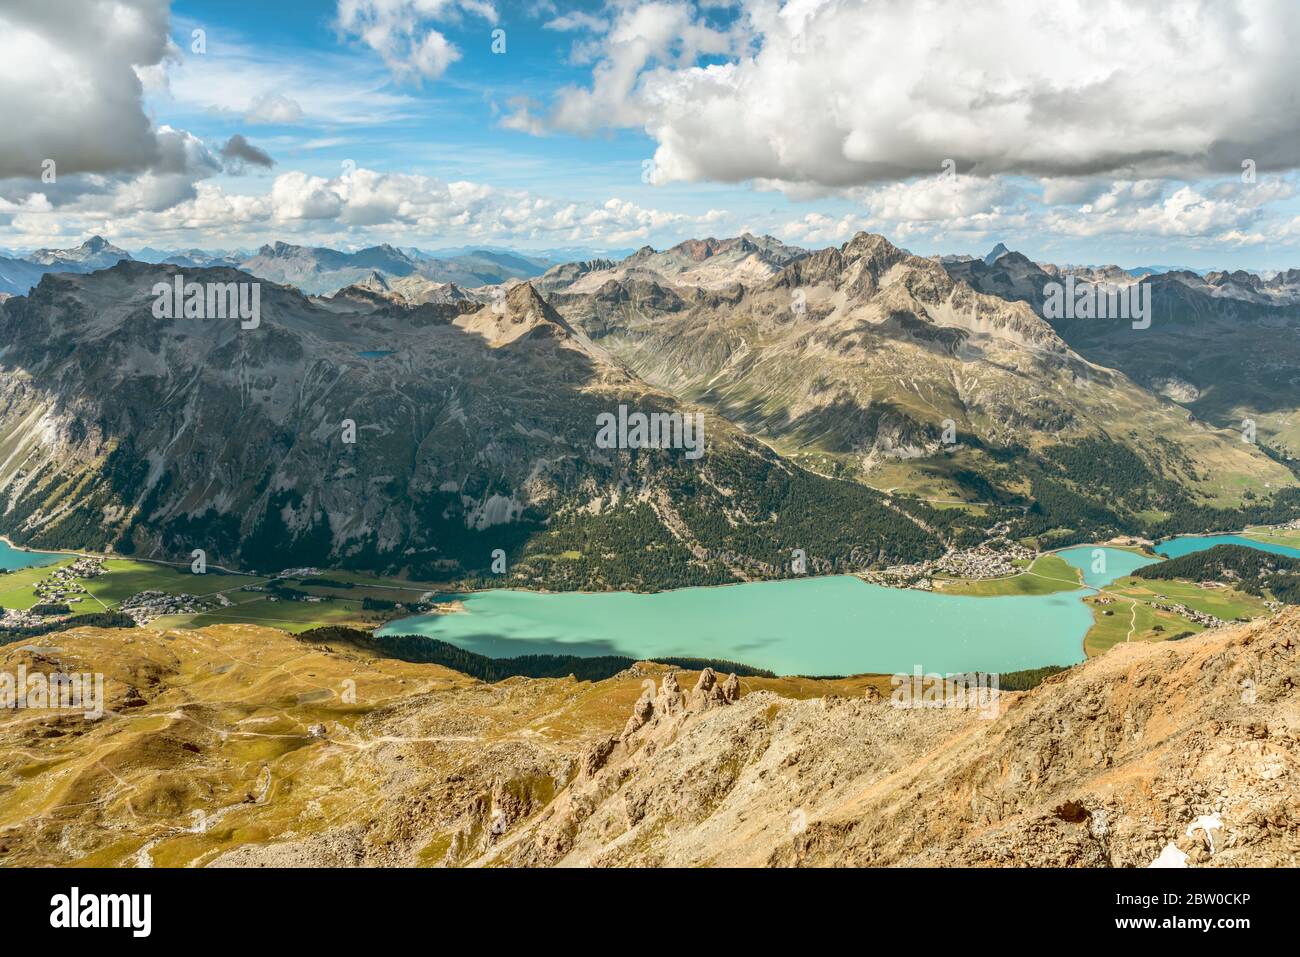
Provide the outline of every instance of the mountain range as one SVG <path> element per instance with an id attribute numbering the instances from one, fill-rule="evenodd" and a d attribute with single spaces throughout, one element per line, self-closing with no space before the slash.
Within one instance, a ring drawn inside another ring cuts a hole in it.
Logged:
<path id="1" fill-rule="evenodd" d="M 809 252 L 740 241 L 725 247 L 726 269 L 714 270 L 711 245 L 691 243 L 654 255 L 642 252 L 620 263 L 597 262 L 556 267 L 536 282 L 559 312 L 656 387 L 705 406 L 813 470 L 934 497 L 1033 506 L 1044 522 L 1037 529 L 1142 526 L 1138 513 L 1190 514 L 1205 506 L 1238 506 L 1244 496 L 1295 485 L 1294 474 L 1256 447 L 1188 414 L 1186 409 L 1072 347 L 1073 338 L 1008 291 L 1008 282 L 987 283 L 984 263 L 944 264 L 910 255 L 881 237 L 863 233 L 840 247 Z M 1023 283 L 1027 295 L 1036 283 L 1055 274 L 1042 270 Z M 1076 458 L 1106 464 L 1081 470 Z M 998 267 L 1017 256 L 1008 252 L 997 258 Z"/>
<path id="2" fill-rule="evenodd" d="M 1118 534 L 1199 531 L 1300 515 L 1300 495 L 1280 423 L 1300 409 L 1300 397 L 1285 379 L 1291 307 L 1223 292 L 1231 285 L 1282 290 L 1288 283 L 1154 276 L 1156 321 L 1145 331 L 1120 323 L 1044 319 L 1041 288 L 1066 273 L 1002 248 L 984 258 L 919 258 L 875 235 L 862 232 L 841 246 L 809 251 L 766 237 L 689 240 L 671 248 L 570 263 L 485 286 L 473 263 L 428 259 L 384 244 L 352 253 L 274 243 L 237 265 L 140 263 L 100 240 L 72 252 L 41 251 L 37 268 L 53 267 L 29 293 L 0 302 L 0 486 L 6 490 L 2 530 L 19 542 L 178 558 L 201 546 L 213 561 L 259 569 L 327 563 L 432 578 L 474 579 L 501 547 L 522 579 L 546 587 L 647 588 L 787 575 L 791 549 L 804 549 L 813 571 L 847 571 L 915 561 L 982 540 L 994 524 L 1044 547 Z M 152 288 L 181 274 L 192 283 L 262 280 L 260 327 L 219 320 L 155 318 Z M 696 463 L 676 449 L 601 448 L 595 441 L 597 418 L 624 408 L 665 415 L 705 415 L 708 453 Z M 1257 442 L 1243 442 L 1232 420 L 1244 407 L 1224 395 L 1256 395 L 1260 373 L 1272 386 Z M 1238 353 L 1262 364 L 1234 388 L 1223 384 L 1221 351 L 1233 330 Z M 508 254 L 482 254 L 501 273 L 541 266 Z M 1119 276 L 1123 270 L 1089 267 L 1079 278 Z"/>
<path id="3" fill-rule="evenodd" d="M 1300 380 L 1293 374 L 1300 361 L 1296 332 L 1300 330 L 1300 270 L 1285 270 L 1266 279 L 1245 271 L 1209 271 L 1203 275 L 1187 270 L 1128 278 L 1117 266 L 1075 271 L 1076 279 L 1124 285 L 1140 281 L 1151 288 L 1153 315 L 1150 329 L 1134 329 L 1130 323 L 1060 319 L 1047 320 L 1070 346 L 1095 363 L 1124 372 L 1144 388 L 1178 402 L 1204 421 L 1242 436 L 1249 422 L 1260 443 L 1287 460 L 1300 459 Z M 951 276 L 981 291 L 1027 304 L 1041 317 L 1046 284 L 1063 280 L 1065 273 L 1054 266 L 1037 264 L 1018 252 L 1006 252 L 988 266 L 977 262 L 945 262 L 944 267 Z"/>
<path id="4" fill-rule="evenodd" d="M 268 244 L 251 253 L 192 249 L 167 252 L 147 247 L 137 257 L 96 235 L 77 247 L 69 249 L 41 249 L 24 256 L 0 256 L 0 293 L 23 295 L 47 273 L 61 272 L 86 273 L 110 267 L 123 259 L 193 268 L 223 267 L 238 268 L 257 277 L 294 286 L 310 294 L 328 293 L 362 280 L 377 270 L 390 277 L 418 276 L 442 283 L 452 282 L 466 286 L 478 286 L 541 275 L 555 260 L 505 250 L 463 249 L 443 258 L 414 249 L 401 250 L 386 244 L 349 252 L 320 247 L 308 247 L 279 242 Z"/>
<path id="5" fill-rule="evenodd" d="M 263 569 L 319 563 L 401 572 L 427 580 L 485 569 L 495 548 L 508 552 L 512 569 L 533 568 L 537 581 L 559 587 L 658 587 L 667 582 L 718 582 L 770 575 L 799 546 L 830 567 L 897 562 L 938 554 L 940 547 L 913 517 L 901 514 L 869 487 L 801 470 L 720 417 L 706 424 L 707 455 L 696 464 L 679 449 L 606 449 L 595 443 L 597 418 L 625 406 L 647 413 L 688 413 L 680 401 L 640 379 L 522 282 L 490 305 L 464 301 L 378 308 L 372 301 L 310 298 L 292 287 L 263 283 L 259 328 L 244 331 L 237 321 L 155 318 L 153 284 L 171 281 L 179 269 L 125 260 L 91 275 L 47 275 L 29 295 L 0 303 L 0 487 L 5 488 L 4 531 L 19 542 L 44 546 L 111 547 L 120 554 L 183 555 L 202 547 L 213 562 Z M 187 281 L 223 283 L 248 279 L 233 269 L 185 270 Z M 620 543 L 615 554 L 593 549 L 590 543 Z M 581 562 L 558 558 L 572 551 L 588 557 Z"/>

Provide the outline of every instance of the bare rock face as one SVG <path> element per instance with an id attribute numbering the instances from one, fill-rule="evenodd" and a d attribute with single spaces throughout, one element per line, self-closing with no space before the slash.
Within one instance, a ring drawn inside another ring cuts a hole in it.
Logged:
<path id="1" fill-rule="evenodd" d="M 648 679 L 620 736 L 598 740 L 585 748 L 578 762 L 578 773 L 566 789 L 531 821 L 521 825 L 517 840 L 502 848 L 489 848 L 480 863 L 499 855 L 513 863 L 539 866 L 554 865 L 575 851 L 574 836 L 590 825 L 603 833 L 633 829 L 647 816 L 658 816 L 664 798 L 654 789 L 628 782 L 640 766 L 659 766 L 689 777 L 691 772 L 675 768 L 672 747 L 679 734 L 707 712 L 719 712 L 740 701 L 740 682 L 734 674 L 721 683 L 712 668 L 705 668 L 688 698 L 682 691 L 675 672 L 665 673 L 657 690 Z M 670 801 L 682 800 L 688 805 L 694 800 L 689 783 L 681 779 Z M 614 819 L 593 825 L 589 820 L 594 814 L 612 814 Z M 714 789 L 713 782 L 704 781 L 703 786 Z M 454 849 L 463 855 L 464 844 Z"/>
<path id="2" fill-rule="evenodd" d="M 1277 866 L 1300 862 L 1300 610 L 1287 610 L 1272 620 L 1216 630 L 1178 642 L 1123 644 L 1024 693 L 1008 693 L 994 716 L 977 709 L 907 709 L 875 696 L 792 700 L 762 689 L 739 697 L 739 680 L 702 672 L 682 714 L 648 716 L 593 777 L 576 781 L 533 820 L 521 824 L 515 842 L 480 859 L 485 864 L 632 866 L 1147 866 L 1158 858 L 1185 860 L 1186 866 Z M 633 720 L 651 711 L 644 697 Z"/>
<path id="3" fill-rule="evenodd" d="M 656 714 L 670 717 L 682 713 L 685 708 L 685 696 L 681 690 L 677 680 L 675 672 L 669 672 L 663 677 L 659 691 L 654 703 Z"/>
<path id="4" fill-rule="evenodd" d="M 634 705 L 633 712 L 629 718 L 622 734 L 622 739 L 626 740 L 637 731 L 648 723 L 655 714 L 655 700 L 649 688 Z"/>
<path id="5" fill-rule="evenodd" d="M 723 688 L 719 685 L 716 674 L 712 668 L 706 667 L 701 673 L 696 685 L 689 697 L 687 707 L 689 711 L 701 711 L 729 703 L 729 699 L 724 695 Z M 738 683 L 736 690 L 738 697 Z"/>
<path id="6" fill-rule="evenodd" d="M 733 704 L 740 700 L 740 683 L 738 677 L 733 673 L 728 676 L 721 686 L 721 692 L 723 701 L 728 704 Z"/>
<path id="7" fill-rule="evenodd" d="M 674 671 L 664 674 L 657 694 L 648 678 L 645 690 L 634 706 L 619 740 L 625 742 L 644 727 L 677 718 L 687 714 L 735 703 L 740 697 L 739 679 L 733 674 L 720 683 L 713 669 L 706 667 L 701 673 L 694 688 L 688 696 L 682 692 Z"/>
<path id="8" fill-rule="evenodd" d="M 587 747 L 583 753 L 579 763 L 581 773 L 587 777 L 592 777 L 604 766 L 619 741 L 616 737 L 603 738 Z"/>

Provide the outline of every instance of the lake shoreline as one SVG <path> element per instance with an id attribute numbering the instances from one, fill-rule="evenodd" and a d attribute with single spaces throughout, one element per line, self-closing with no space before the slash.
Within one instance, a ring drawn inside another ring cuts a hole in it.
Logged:
<path id="1" fill-rule="evenodd" d="M 1011 589 L 1011 593 L 951 594 L 944 590 L 873 581 L 854 571 L 692 585 L 647 592 L 619 590 L 567 591 L 501 585 L 468 589 L 395 579 L 381 587 L 428 593 L 433 607 L 426 611 L 406 610 L 366 627 L 378 634 L 413 634 L 448 640 L 493 658 L 548 652 L 584 655 L 623 654 L 635 657 L 726 657 L 785 674 L 890 673 L 914 658 L 931 670 L 1005 672 L 1055 665 L 1068 667 L 1090 659 L 1089 638 L 1100 621 L 1096 597 L 1135 567 L 1167 559 L 1145 550 L 1153 545 L 1119 535 L 1109 541 L 1066 545 L 1038 552 L 1010 579 L 1032 574 L 1062 582 L 1054 591 Z M 43 550 L 17 545 L 1 534 L 2 547 L 56 564 L 60 557 L 85 556 L 179 568 L 185 563 L 68 549 Z M 1035 561 L 1055 555 L 1075 571 L 1032 572 Z M 1089 564 L 1098 548 L 1108 551 L 1112 577 Z M 748 585 L 738 601 L 716 589 Z M 1175 540 L 1215 538 L 1181 534 L 1154 544 L 1157 549 Z M 1238 538 L 1271 550 L 1272 546 L 1235 533 Z"/>
<path id="2" fill-rule="evenodd" d="M 435 583 L 404 579 L 386 579 L 376 573 L 376 587 L 404 588 L 442 594 L 475 595 L 503 589 L 542 595 L 596 595 L 617 593 L 653 595 L 693 589 L 725 588 L 769 582 L 799 581 L 851 576 L 868 585 L 880 583 L 866 581 L 860 572 L 838 572 L 694 585 L 684 585 L 647 591 L 625 589 L 589 590 L 559 590 L 521 586 L 497 586 L 486 588 L 457 588 Z M 189 562 L 150 558 L 84 549 L 40 548 L 17 544 L 6 534 L 0 533 L 0 541 L 14 551 L 143 562 L 173 567 L 186 567 Z M 1193 533 L 1180 533 L 1161 540 L 1154 547 L 1177 539 L 1234 535 L 1246 538 L 1249 529 L 1280 528 L 1284 526 L 1254 525 L 1242 530 Z M 1093 542 L 1064 545 L 1037 552 L 1035 558 L 1077 548 L 1101 547 L 1132 551 L 1140 551 L 1140 546 L 1123 545 Z M 273 579 L 273 575 L 215 565 L 210 566 L 230 574 Z M 986 581 L 995 579 L 976 579 L 955 578 L 951 581 Z M 353 571 L 322 566 L 322 572 L 339 571 Z M 921 591 L 903 585 L 900 590 Z M 1019 576 L 1003 576 L 1004 581 Z"/>

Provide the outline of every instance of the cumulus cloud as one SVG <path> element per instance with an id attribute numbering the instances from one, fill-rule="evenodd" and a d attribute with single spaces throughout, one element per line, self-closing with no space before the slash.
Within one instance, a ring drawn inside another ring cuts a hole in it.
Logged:
<path id="1" fill-rule="evenodd" d="M 497 16 L 494 4 L 485 0 L 338 0 L 336 23 L 341 33 L 357 39 L 375 51 L 398 79 L 440 78 L 462 54 L 436 25 L 446 22 L 458 22 L 468 15 L 495 23 Z"/>
<path id="2" fill-rule="evenodd" d="M 159 66 L 169 54 L 167 0 L 66 0 L 57 4 L 36 0 L 8 0 L 0 9 L 0 177 L 39 177 L 43 160 L 54 159 L 58 174 L 109 173 L 144 170 L 160 160 L 160 142 L 142 107 L 143 86 L 136 68 L 146 71 Z"/>
<path id="3" fill-rule="evenodd" d="M 1226 241 L 1240 243 L 1251 228 L 1263 222 L 1262 208 L 1269 198 L 1285 198 L 1293 192 L 1290 184 L 1280 180 L 1259 190 L 1238 185 L 1232 192 L 1205 190 L 1186 184 L 1167 190 L 1148 182 L 1117 183 L 1096 200 L 1073 210 L 1052 210 L 1044 217 L 1043 228 L 1058 235 L 1082 237 L 1115 236 L 1143 236 L 1170 239 L 1199 239 L 1224 237 Z"/>
<path id="4" fill-rule="evenodd" d="M 935 174 L 951 158 L 961 173 L 1080 177 L 1108 174 L 1133 179 L 1235 172 L 1250 158 L 1264 171 L 1300 167 L 1300 112 L 1278 106 L 1294 99 L 1294 51 L 1300 43 L 1300 7 L 1290 0 L 1103 3 L 1098 0 L 1067 0 L 1032 6 L 1011 0 L 987 0 L 975 16 L 966 0 L 876 0 L 792 0 L 749 4 L 726 26 L 710 25 L 692 5 L 664 0 L 624 3 L 602 41 L 589 86 L 559 91 L 546 112 L 515 117 L 514 124 L 589 133 L 606 126 L 641 127 L 656 141 L 656 181 L 764 179 L 781 183 L 842 187 Z"/>
<path id="5" fill-rule="evenodd" d="M 600 39 L 599 55 L 590 88 L 566 87 L 559 90 L 549 116 L 543 121 L 526 105 L 520 107 L 504 121 L 508 128 L 524 130 L 537 129 L 540 125 L 588 135 L 608 126 L 637 126 L 648 124 L 655 100 L 662 93 L 650 90 L 647 84 L 655 77 L 670 83 L 672 77 L 694 73 L 693 65 L 700 56 L 735 55 L 747 36 L 738 23 L 725 27 L 710 23 L 692 4 L 678 0 L 653 0 L 624 7 Z M 601 25 L 595 20 L 582 24 L 589 29 Z M 576 26 L 578 21 L 568 21 L 565 26 Z"/>
<path id="6" fill-rule="evenodd" d="M 893 184 L 861 192 L 862 201 L 875 219 L 894 222 L 944 221 L 948 223 L 996 213 L 1009 207 L 1019 196 L 1019 191 L 1006 181 L 998 179 L 983 179 L 966 176 L 938 176 Z"/>
<path id="7" fill-rule="evenodd" d="M 244 115 L 245 121 L 252 124 L 269 125 L 293 124 L 302 120 L 304 113 L 302 107 L 296 100 L 279 94 L 268 93 L 257 97 L 252 101 Z"/>
<path id="8" fill-rule="evenodd" d="M 853 214 L 848 214 L 838 217 L 831 217 L 819 212 L 806 213 L 803 217 L 785 223 L 781 229 L 781 233 L 792 241 L 809 245 L 825 245 L 842 243 L 860 231 L 871 229 L 872 224 L 864 218 Z"/>
<path id="9" fill-rule="evenodd" d="M 625 244 L 648 241 L 658 233 L 685 235 L 726 221 L 730 215 L 714 208 L 695 216 L 650 208 L 617 197 L 601 202 L 576 202 L 466 181 L 446 181 L 422 175 L 385 173 L 359 167 L 337 177 L 314 176 L 298 170 L 277 175 L 264 195 L 231 194 L 214 182 L 183 182 L 188 193 L 160 202 L 169 182 L 144 176 L 107 194 L 85 194 L 58 208 L 58 217 L 47 215 L 51 203 L 41 194 L 10 201 L 0 198 L 0 217 L 8 213 L 14 230 L 25 235 L 27 246 L 46 243 L 61 233 L 101 232 L 123 242 L 199 244 L 215 229 L 226 243 L 258 244 L 274 237 L 348 245 L 381 237 L 408 245 L 428 241 L 429 236 L 454 237 L 473 242 L 517 242 L 542 241 Z"/>

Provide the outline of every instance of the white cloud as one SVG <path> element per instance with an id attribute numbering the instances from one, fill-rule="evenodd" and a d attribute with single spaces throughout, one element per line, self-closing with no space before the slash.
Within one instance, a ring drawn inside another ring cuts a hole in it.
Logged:
<path id="1" fill-rule="evenodd" d="M 297 101 L 279 94 L 267 93 L 255 98 L 250 104 L 244 115 L 245 121 L 252 124 L 281 125 L 298 123 L 303 117 L 303 109 Z"/>
<path id="2" fill-rule="evenodd" d="M 271 191 L 271 204 L 276 220 L 331 219 L 338 217 L 344 207 L 343 197 L 332 188 L 331 182 L 322 177 L 310 176 L 298 170 L 277 177 Z"/>
<path id="3" fill-rule="evenodd" d="M 1182 0 L 1178 2 L 1070 0 L 1032 6 L 1013 0 L 988 0 L 973 11 L 967 0 L 879 0 L 870 4 L 837 0 L 795 0 L 746 4 L 737 22 L 712 29 L 685 3 L 652 0 L 625 4 L 606 35 L 588 88 L 560 90 L 542 121 L 551 128 L 587 133 L 609 126 L 642 127 L 656 140 L 658 181 L 756 179 L 840 187 L 937 173 L 952 158 L 962 173 L 1084 177 L 1107 173 L 1134 179 L 1235 171 L 1249 157 L 1261 171 L 1300 167 L 1300 112 L 1280 107 L 1294 98 L 1295 51 L 1300 44 L 1300 7 L 1291 0 Z M 724 54 L 724 62 L 702 62 L 701 54 Z"/>
<path id="4" fill-rule="evenodd" d="M 457 22 L 466 14 L 495 23 L 497 16 L 494 4 L 481 0 L 338 0 L 337 26 L 343 34 L 357 39 L 375 51 L 398 79 L 440 78 L 452 63 L 460 59 L 460 52 L 435 25 L 450 21 Z"/>
<path id="5" fill-rule="evenodd" d="M 467 181 L 447 182 L 423 175 L 383 173 L 360 168 L 331 179 L 291 170 L 276 177 L 265 195 L 232 194 L 213 182 L 164 182 L 155 178 L 139 178 L 109 194 L 87 194 L 57 209 L 58 217 L 46 213 L 51 207 L 45 196 L 30 196 L 22 202 L 0 200 L 0 215 L 12 214 L 12 228 L 29 236 L 29 245 L 43 244 L 57 235 L 96 231 L 127 243 L 194 245 L 209 242 L 209 234 L 220 233 L 222 245 L 256 245 L 273 238 L 352 245 L 381 238 L 410 245 L 453 237 L 475 242 L 497 241 L 522 243 L 541 241 L 623 244 L 648 241 L 660 230 L 682 235 L 726 220 L 730 214 L 713 208 L 697 216 L 649 208 L 615 197 L 602 202 L 574 202 Z M 171 203 L 160 201 L 168 188 L 181 189 L 189 191 Z"/>
<path id="6" fill-rule="evenodd" d="M 876 220 L 894 222 L 913 222 L 938 221 L 947 223 L 1001 212 L 1017 198 L 1017 191 L 1004 180 L 959 176 L 954 177 L 934 176 L 907 182 L 896 183 L 862 192 L 862 200 Z"/>
<path id="7" fill-rule="evenodd" d="M 814 212 L 784 224 L 780 231 L 782 235 L 792 241 L 809 245 L 828 245 L 842 243 L 860 231 L 870 229 L 870 225 L 864 218 L 851 214 L 835 218 L 819 213 Z"/>
<path id="8" fill-rule="evenodd" d="M 39 177 L 43 160 L 54 159 L 59 174 L 136 171 L 148 168 L 159 159 L 159 142 L 142 106 L 143 86 L 137 71 L 157 67 L 169 53 L 167 0 L 66 0 L 57 4 L 25 1 L 0 6 L 0 177 Z"/>
<path id="9" fill-rule="evenodd" d="M 1182 184 L 1165 195 L 1161 192 L 1150 193 L 1146 183 L 1117 183 L 1096 201 L 1068 211 L 1053 210 L 1045 218 L 1043 227 L 1056 234 L 1080 237 L 1115 236 L 1142 236 L 1162 238 L 1208 238 L 1218 236 L 1244 237 L 1245 230 L 1262 221 L 1259 196 L 1243 185 L 1237 195 L 1211 196 L 1193 186 Z M 1289 195 L 1289 184 L 1268 188 L 1276 196 Z"/>
<path id="10" fill-rule="evenodd" d="M 555 17 L 544 24 L 544 29 L 563 32 L 576 31 L 600 31 L 608 28 L 609 24 L 605 18 L 584 11 L 570 11 Z"/>
<path id="11" fill-rule="evenodd" d="M 738 26 L 723 29 L 709 24 L 691 4 L 677 0 L 654 0 L 625 6 L 600 40 L 602 54 L 595 66 L 591 88 L 565 87 L 558 92 L 546 126 L 587 135 L 607 126 L 639 126 L 646 122 L 661 93 L 641 88 L 646 76 L 658 77 L 665 68 L 667 80 L 676 75 L 670 69 L 679 67 L 687 75 L 699 56 L 737 53 L 744 36 Z M 537 129 L 541 121 L 528 106 L 521 106 L 505 123 L 512 129 Z"/>

